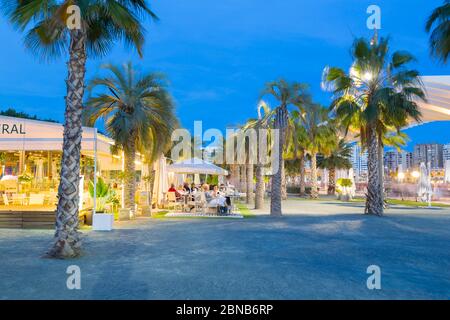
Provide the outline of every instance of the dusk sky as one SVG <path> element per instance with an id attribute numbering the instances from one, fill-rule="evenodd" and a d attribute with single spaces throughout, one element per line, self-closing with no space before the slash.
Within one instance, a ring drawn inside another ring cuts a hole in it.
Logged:
<path id="1" fill-rule="evenodd" d="M 89 60 L 87 80 L 98 74 L 100 65 L 107 62 L 120 63 L 132 60 L 145 71 L 161 71 L 167 74 L 183 127 L 192 128 L 194 120 L 203 120 L 203 128 L 215 128 L 224 129 L 227 125 L 243 123 L 247 119 L 255 116 L 258 97 L 264 83 L 281 77 L 309 84 L 314 98 L 325 105 L 329 104 L 331 98 L 320 89 L 321 74 L 325 66 L 338 66 L 348 70 L 350 63 L 349 49 L 355 37 L 370 37 L 372 32 L 366 28 L 366 8 L 371 4 L 378 4 L 382 10 L 382 36 L 390 35 L 393 49 L 404 49 L 414 54 L 418 60 L 415 66 L 423 75 L 450 75 L 450 65 L 444 66 L 429 57 L 427 36 L 424 30 L 425 21 L 432 9 L 442 4 L 442 0 L 412 0 L 408 1 L 392 0 L 379 1 L 349 0 L 280 0 L 276 1 L 238 0 L 215 1 L 207 0 L 161 0 L 149 2 L 161 20 L 157 24 L 147 23 L 147 38 L 143 59 L 139 59 L 136 53 L 119 43 L 106 58 Z M 22 34 L 13 29 L 2 16 L 0 23 L 2 49 L 0 53 L 0 109 L 10 107 L 42 117 L 63 121 L 67 56 L 49 63 L 41 62 L 22 46 Z M 413 142 L 450 142 L 450 123 L 438 123 L 407 130 Z"/>

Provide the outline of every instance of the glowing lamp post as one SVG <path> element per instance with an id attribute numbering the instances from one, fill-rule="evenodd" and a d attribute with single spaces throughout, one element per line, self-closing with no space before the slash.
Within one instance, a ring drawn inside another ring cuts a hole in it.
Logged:
<path id="1" fill-rule="evenodd" d="M 405 173 L 401 172 L 399 172 L 398 175 L 398 181 L 400 185 L 399 186 L 402 202 L 404 200 L 403 191 L 403 187 L 402 185 L 405 178 Z"/>

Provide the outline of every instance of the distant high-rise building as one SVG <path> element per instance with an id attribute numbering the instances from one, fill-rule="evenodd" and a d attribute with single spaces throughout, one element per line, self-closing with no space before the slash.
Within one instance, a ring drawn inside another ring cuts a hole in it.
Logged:
<path id="1" fill-rule="evenodd" d="M 368 155 L 367 151 L 362 152 L 361 148 L 356 142 L 353 146 L 352 151 L 352 155 L 351 160 L 354 172 L 358 176 L 366 175 L 367 173 L 368 168 L 367 163 Z"/>
<path id="2" fill-rule="evenodd" d="M 399 166 L 401 165 L 403 171 L 405 171 L 413 167 L 413 153 L 404 151 L 399 154 L 398 165 Z"/>
<path id="3" fill-rule="evenodd" d="M 411 152 L 407 152 L 405 151 L 401 152 L 395 151 L 389 151 L 385 153 L 384 158 L 384 165 L 386 169 L 390 172 L 395 172 L 401 169 L 401 171 L 405 171 L 412 167 L 412 160 L 413 156 Z"/>
<path id="4" fill-rule="evenodd" d="M 450 144 L 445 144 L 443 147 L 443 161 L 445 162 L 446 160 L 450 160 Z"/>
<path id="5" fill-rule="evenodd" d="M 414 147 L 413 158 L 413 162 L 415 167 L 419 167 L 422 162 L 426 163 L 430 162 L 432 169 L 436 169 L 443 168 L 443 145 L 434 143 L 432 144 L 419 144 Z"/>
<path id="6" fill-rule="evenodd" d="M 399 162 L 399 158 L 402 156 L 399 157 L 399 152 L 395 151 L 389 151 L 384 153 L 384 165 L 386 169 L 390 172 L 394 172 L 397 171 L 398 166 Z"/>

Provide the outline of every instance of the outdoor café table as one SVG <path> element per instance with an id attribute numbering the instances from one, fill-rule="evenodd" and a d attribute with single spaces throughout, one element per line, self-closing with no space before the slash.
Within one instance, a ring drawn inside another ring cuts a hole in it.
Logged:
<path id="1" fill-rule="evenodd" d="M 238 194 L 226 194 L 226 198 L 229 198 L 231 203 L 231 213 L 234 213 L 236 208 L 235 203 L 236 198 L 240 198 L 240 195 Z"/>
<path id="2" fill-rule="evenodd" d="M 180 192 L 180 194 L 183 199 L 183 209 L 186 209 L 188 206 L 189 198 L 193 196 L 191 193 L 187 192 Z"/>

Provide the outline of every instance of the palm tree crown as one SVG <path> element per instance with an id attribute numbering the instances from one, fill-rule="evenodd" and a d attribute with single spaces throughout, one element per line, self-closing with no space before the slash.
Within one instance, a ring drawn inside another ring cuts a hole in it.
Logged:
<path id="1" fill-rule="evenodd" d="M 318 158 L 318 167 L 322 169 L 349 169 L 353 166 L 350 160 L 352 151 L 352 146 L 348 143 L 346 143 L 344 139 L 340 139 L 338 143 L 334 149 L 328 155 L 324 155 Z"/>
<path id="2" fill-rule="evenodd" d="M 332 109 L 336 112 L 337 118 L 341 120 L 345 127 L 359 131 L 363 145 L 367 141 L 368 135 L 367 126 L 373 127 L 380 136 L 387 131 L 388 127 L 399 129 L 405 126 L 410 118 L 420 122 L 421 114 L 416 101 L 425 97 L 418 71 L 406 68 L 408 64 L 414 61 L 414 57 L 408 53 L 398 51 L 389 56 L 389 39 L 382 38 L 379 43 L 371 43 L 364 39 L 357 39 L 354 43 L 352 50 L 353 64 L 349 74 L 338 68 L 331 68 L 326 70 L 325 83 L 335 93 L 335 99 L 332 104 Z"/>
<path id="3" fill-rule="evenodd" d="M 146 15 L 155 20 L 159 18 L 151 11 L 145 0 L 137 0 L 125 1 L 115 0 L 109 1 L 87 0 L 63 1 L 49 0 L 29 0 L 21 1 L 5 0 L 2 7 L 12 23 L 21 30 L 26 32 L 25 45 L 35 53 L 46 59 L 59 56 L 67 52 L 69 48 L 69 38 L 71 31 L 66 25 L 71 14 L 66 12 L 69 6 L 76 5 L 80 8 L 81 18 L 81 31 L 85 35 L 87 54 L 94 56 L 103 56 L 113 48 L 116 41 L 122 39 L 128 44 L 133 45 L 141 57 L 145 30 L 141 21 Z"/>
<path id="4" fill-rule="evenodd" d="M 429 42 L 430 46 L 431 54 L 446 63 L 448 59 L 450 52 L 450 0 L 445 0 L 443 5 L 437 8 L 432 12 L 427 21 L 426 26 L 426 30 L 430 35 Z"/>
<path id="5" fill-rule="evenodd" d="M 102 87 L 107 90 L 95 96 L 90 96 L 87 101 L 87 107 L 84 114 L 84 120 L 87 125 L 93 125 L 99 118 L 103 118 L 108 132 L 117 145 L 127 151 L 131 139 L 135 141 L 137 150 L 145 152 L 152 148 L 162 148 L 169 143 L 162 144 L 158 141 L 167 141 L 167 134 L 172 132 L 178 123 L 174 113 L 174 106 L 162 75 L 154 73 L 139 75 L 130 62 L 121 68 L 114 65 L 105 65 L 104 68 L 111 72 L 111 76 L 92 79 L 89 86 L 91 92 Z"/>

